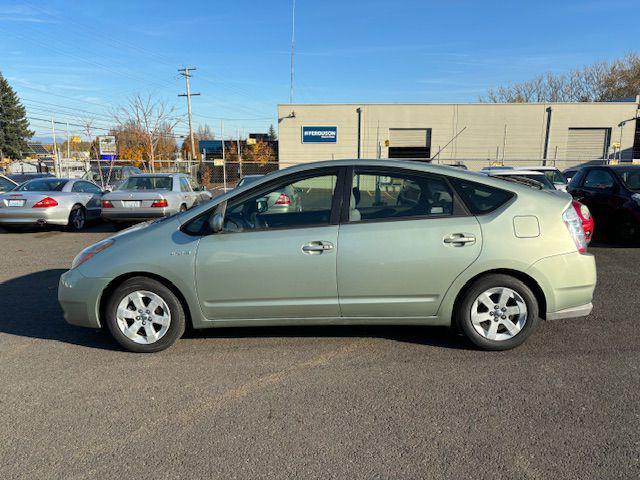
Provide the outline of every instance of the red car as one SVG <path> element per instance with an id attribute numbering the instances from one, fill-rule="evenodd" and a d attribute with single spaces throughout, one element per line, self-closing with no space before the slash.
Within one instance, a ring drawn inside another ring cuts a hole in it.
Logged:
<path id="1" fill-rule="evenodd" d="M 573 206 L 581 220 L 585 236 L 587 243 L 589 243 L 592 237 L 594 230 L 594 220 L 587 206 L 583 204 L 576 200 L 572 201 Z"/>

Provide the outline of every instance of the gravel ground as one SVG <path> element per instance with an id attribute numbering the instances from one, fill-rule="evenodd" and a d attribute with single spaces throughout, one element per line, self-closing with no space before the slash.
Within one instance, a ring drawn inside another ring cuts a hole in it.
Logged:
<path id="1" fill-rule="evenodd" d="M 104 333 L 66 325 L 56 299 L 58 278 L 81 248 L 110 234 L 106 225 L 78 234 L 48 230 L 0 236 L 0 478 L 375 478 L 595 478 L 638 478 L 640 474 L 640 335 L 636 324 L 640 307 L 640 249 L 593 247 L 600 273 L 593 315 L 582 319 L 543 322 L 528 343 L 513 351 L 492 353 L 475 351 L 445 329 L 410 327 L 350 327 L 262 328 L 205 331 L 190 334 L 169 350 L 152 356 L 125 353 Z"/>

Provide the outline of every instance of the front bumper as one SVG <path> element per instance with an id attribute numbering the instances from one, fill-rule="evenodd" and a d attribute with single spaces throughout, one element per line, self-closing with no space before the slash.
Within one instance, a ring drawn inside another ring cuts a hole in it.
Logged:
<path id="1" fill-rule="evenodd" d="M 0 209 L 0 224 L 18 225 L 41 224 L 67 225 L 70 211 L 61 207 L 40 208 L 4 207 Z"/>
<path id="2" fill-rule="evenodd" d="M 67 322 L 71 324 L 85 327 L 100 328 L 99 306 L 101 297 L 110 280 L 105 278 L 90 278 L 83 275 L 76 269 L 65 272 L 60 278 L 58 290 L 58 299 L 64 313 L 64 317 Z"/>

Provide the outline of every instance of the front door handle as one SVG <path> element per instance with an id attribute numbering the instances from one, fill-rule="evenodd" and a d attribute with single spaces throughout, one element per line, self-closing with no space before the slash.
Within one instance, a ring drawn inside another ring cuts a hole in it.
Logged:
<path id="1" fill-rule="evenodd" d="M 302 246 L 303 253 L 313 255 L 322 254 L 323 252 L 330 251 L 334 249 L 334 245 L 330 242 L 322 241 L 312 241 Z"/>
<path id="2" fill-rule="evenodd" d="M 459 247 L 468 244 L 473 244 L 476 242 L 476 238 L 474 235 L 470 234 L 459 233 L 455 233 L 448 236 L 443 239 L 443 243 Z"/>

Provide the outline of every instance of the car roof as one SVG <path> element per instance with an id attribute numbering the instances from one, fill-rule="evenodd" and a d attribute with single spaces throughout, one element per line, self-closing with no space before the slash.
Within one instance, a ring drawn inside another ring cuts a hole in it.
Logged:
<path id="1" fill-rule="evenodd" d="M 502 170 L 492 171 L 488 172 L 488 175 L 497 176 L 510 175 L 508 176 L 521 175 L 543 175 L 541 172 L 533 170 L 517 170 Z"/>
<path id="2" fill-rule="evenodd" d="M 558 168 L 554 166 L 545 166 L 539 165 L 541 166 L 519 166 L 513 168 L 516 170 L 558 170 Z"/>
<path id="3" fill-rule="evenodd" d="M 178 173 L 142 173 L 140 174 L 135 174 L 130 176 L 130 178 L 147 177 L 177 177 L 181 176 L 185 178 L 186 174 Z"/>

